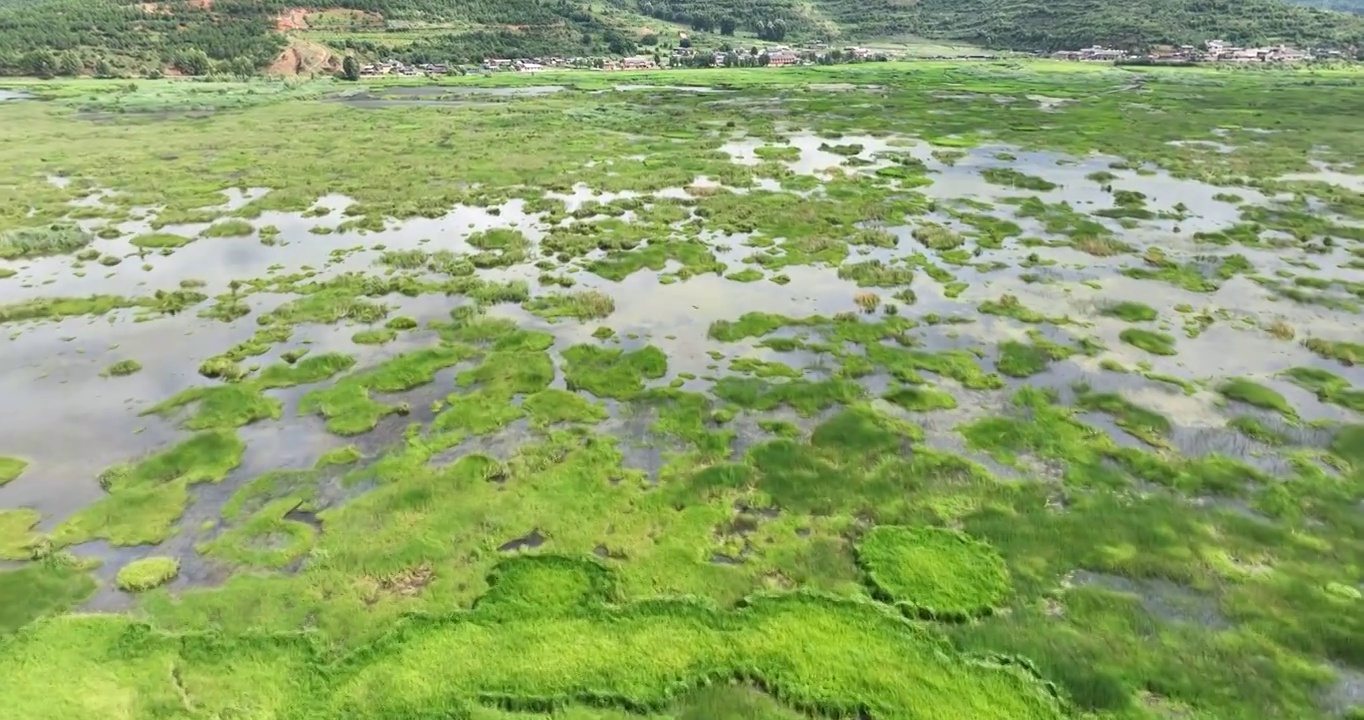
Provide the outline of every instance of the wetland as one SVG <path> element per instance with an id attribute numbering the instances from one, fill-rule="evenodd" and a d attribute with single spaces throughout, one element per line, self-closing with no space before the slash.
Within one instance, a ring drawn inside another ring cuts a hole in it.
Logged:
<path id="1" fill-rule="evenodd" d="M 432 86 L 311 82 L 65 81 L 0 87 L 0 398 L 0 718 L 213 718 L 932 719 L 1364 718 L 1364 351 L 1359 312 L 1364 299 L 1364 89 L 1360 70 L 1127 69 L 1069 64 L 916 62 L 811 68 L 636 73 L 628 84 L 601 73 L 463 78 Z"/>

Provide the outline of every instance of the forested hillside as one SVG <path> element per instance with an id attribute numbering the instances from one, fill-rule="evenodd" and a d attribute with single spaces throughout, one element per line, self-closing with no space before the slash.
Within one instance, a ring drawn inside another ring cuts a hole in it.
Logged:
<path id="1" fill-rule="evenodd" d="M 174 0 L 170 2 L 133 2 L 129 0 L 0 0 L 0 73 L 49 76 L 78 74 L 127 75 L 162 71 L 199 74 L 211 71 L 247 74 L 268 65 L 286 45 L 285 33 L 309 29 L 303 18 L 329 18 L 328 8 L 352 10 L 357 26 L 324 33 L 322 41 L 335 49 L 369 55 L 399 56 L 412 61 L 472 61 L 489 56 L 627 54 L 647 49 L 651 31 L 672 23 L 701 32 L 787 42 L 818 40 L 838 42 L 905 36 L 968 42 L 996 48 L 1047 51 L 1099 44 L 1127 47 L 1164 43 L 1193 44 L 1217 37 L 1238 44 L 1289 43 L 1306 46 L 1364 46 L 1364 16 L 1339 13 L 1272 0 L 1137 0 L 1117 4 L 1106 0 L 877 0 L 610 0 L 594 5 L 567 0 L 322 0 L 301 8 L 295 0 Z M 1307 0 L 1357 10 L 1364 0 Z"/>
<path id="2" fill-rule="evenodd" d="M 1364 0 L 1290 0 L 1297 4 L 1331 10 L 1364 14 Z"/>
<path id="3" fill-rule="evenodd" d="M 808 3 L 800 0 L 636 0 L 644 14 L 689 24 L 700 29 L 725 29 L 731 27 L 758 33 L 776 23 L 788 35 L 815 34 L 853 39 L 906 35 L 971 42 L 994 48 L 1047 51 L 1078 48 L 1096 43 L 1122 47 L 1139 47 L 1151 44 L 1196 44 L 1216 38 L 1247 45 L 1283 42 L 1309 46 L 1364 44 L 1364 19 L 1273 0 L 1133 0 L 1117 3 L 1106 0 L 818 0 Z M 1358 8 L 1364 0 L 1310 0 Z"/>
<path id="4" fill-rule="evenodd" d="M 1259 45 L 1281 42 L 1308 47 L 1322 45 L 1343 46 L 1364 44 L 1364 18 L 1293 5 L 1275 0 L 1142 0 L 1118 3 L 1102 0 L 921 0 L 917 6 L 922 24 L 917 28 L 925 36 L 971 41 L 990 46 L 1047 51 L 1080 48 L 1094 43 L 1119 47 L 1139 47 L 1150 44 L 1198 44 L 1211 38 L 1242 45 Z"/>
<path id="5" fill-rule="evenodd" d="M 135 4 L 122 4 L 108 0 L 5 0 L 0 3 L 0 73 L 36 75 L 71 74 L 84 71 L 102 74 L 149 66 L 178 67 L 189 73 L 202 69 L 210 58 L 222 61 L 226 68 L 247 72 L 270 61 L 284 47 L 284 38 L 273 32 L 274 22 L 253 0 L 216 0 L 209 12 L 202 1 Z"/>

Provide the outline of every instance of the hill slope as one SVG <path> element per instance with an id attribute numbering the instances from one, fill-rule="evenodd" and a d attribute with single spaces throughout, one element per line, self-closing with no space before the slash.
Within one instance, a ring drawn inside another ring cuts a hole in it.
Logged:
<path id="1" fill-rule="evenodd" d="M 717 27 L 723 18 L 732 18 L 739 30 L 758 31 L 774 22 L 784 25 L 790 35 L 810 34 L 855 39 L 911 34 L 932 39 L 967 41 L 991 47 L 1021 50 L 1071 49 L 1094 44 L 1133 47 L 1151 44 L 1194 44 L 1217 38 L 1244 45 L 1284 42 L 1306 45 L 1347 45 L 1364 43 L 1364 19 L 1275 0 L 1137 0 L 1120 4 L 1105 0 L 765 0 L 617 0 L 634 3 L 644 14 L 705 27 Z M 1334 3 L 1350 9 L 1364 5 L 1364 0 L 1305 0 L 1314 3 Z"/>
<path id="2" fill-rule="evenodd" d="M 1337 11 L 1364 14 L 1364 0 L 1291 0 L 1296 4 Z"/>
<path id="3" fill-rule="evenodd" d="M 490 56 L 625 54 L 641 50 L 635 44 L 651 30 L 674 23 L 699 30 L 772 40 L 801 41 L 819 39 L 837 42 L 906 35 L 974 43 L 997 48 L 1046 51 L 1100 44 L 1127 47 L 1166 43 L 1195 44 L 1214 37 L 1246 45 L 1284 42 L 1307 46 L 1364 46 L 1364 16 L 1338 13 L 1272 0 L 1136 0 L 1124 4 L 1103 0 L 687 0 L 609 0 L 591 7 L 563 0 L 325 0 L 305 8 L 290 0 L 171 0 L 167 2 L 134 2 L 130 0 L 0 0 L 0 73 L 38 75 L 89 73 L 130 74 L 165 68 L 193 74 L 214 70 L 245 73 L 274 64 L 288 43 L 285 33 L 310 28 L 308 39 L 364 54 L 399 55 L 415 61 L 468 61 Z M 1357 8 L 1364 0 L 1306 0 Z"/>
<path id="4" fill-rule="evenodd" d="M 974 41 L 989 46 L 1048 51 L 1077 48 L 1093 44 L 1122 47 L 1138 47 L 1149 44 L 1197 44 L 1210 39 L 1222 39 L 1238 45 L 1261 45 L 1282 42 L 1302 46 L 1344 46 L 1364 44 L 1364 18 L 1287 4 L 1278 0 L 1142 0 L 1120 4 L 1102 0 L 923 0 L 917 6 L 924 36 Z"/>

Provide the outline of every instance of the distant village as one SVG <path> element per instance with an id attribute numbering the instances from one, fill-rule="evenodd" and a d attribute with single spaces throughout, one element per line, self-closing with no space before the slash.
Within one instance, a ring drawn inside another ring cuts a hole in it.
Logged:
<path id="1" fill-rule="evenodd" d="M 1273 46 L 1244 48 L 1230 45 L 1221 40 L 1208 40 L 1201 46 L 1190 45 L 1157 47 L 1145 52 L 1139 52 L 1096 46 L 1073 51 L 1060 51 L 1051 56 L 1056 59 L 1079 61 L 1109 62 L 1198 63 L 1205 62 L 1232 63 L 1286 63 L 1345 58 L 1341 51 L 1333 49 L 1317 49 L 1305 50 L 1282 44 Z"/>
<path id="2" fill-rule="evenodd" d="M 476 67 L 441 63 L 409 64 L 393 59 L 362 65 L 360 76 L 414 76 L 503 72 L 535 72 L 553 69 L 592 69 L 606 71 L 638 71 L 687 67 L 779 67 L 893 60 L 902 58 L 896 52 L 857 46 L 834 48 L 820 42 L 808 47 L 780 46 L 702 50 L 685 44 L 667 50 L 621 58 L 591 57 L 488 58 Z M 1306 50 L 1284 45 L 1245 48 L 1230 45 L 1220 40 L 1210 40 L 1199 46 L 1186 45 L 1158 47 L 1142 52 L 1104 47 L 1097 45 L 1079 50 L 1054 52 L 1051 58 L 1072 61 L 1154 63 L 1291 63 L 1345 58 L 1340 50 L 1322 48 Z M 935 58 L 916 56 L 917 59 L 1001 59 L 1001 55 L 981 54 Z"/>
<path id="3" fill-rule="evenodd" d="M 894 53 L 862 47 L 831 48 L 819 43 L 811 47 L 776 46 L 763 48 L 734 48 L 716 51 L 702 50 L 687 46 L 673 48 L 665 52 L 620 58 L 581 57 L 490 58 L 474 68 L 438 63 L 407 64 L 395 59 L 363 65 L 360 69 L 360 76 L 412 76 L 502 72 L 534 72 L 552 69 L 593 69 L 605 71 L 634 71 L 684 67 L 779 67 L 856 62 L 887 61 L 899 57 Z"/>

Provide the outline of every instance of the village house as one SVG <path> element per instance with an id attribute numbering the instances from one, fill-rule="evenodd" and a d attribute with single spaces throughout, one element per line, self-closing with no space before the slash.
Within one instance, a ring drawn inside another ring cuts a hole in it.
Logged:
<path id="1" fill-rule="evenodd" d="M 1096 45 L 1076 51 L 1064 51 L 1053 53 L 1052 57 L 1056 59 L 1086 61 L 1114 61 L 1124 59 L 1129 55 L 1126 51 Z"/>
<path id="2" fill-rule="evenodd" d="M 768 66 L 773 67 L 779 67 L 799 64 L 800 60 L 799 56 L 794 52 L 788 48 L 782 47 L 772 48 L 766 51 L 767 61 Z"/>
<path id="3" fill-rule="evenodd" d="M 629 70 L 639 70 L 656 69 L 657 65 L 651 56 L 639 55 L 623 58 L 619 64 L 622 69 Z"/>

